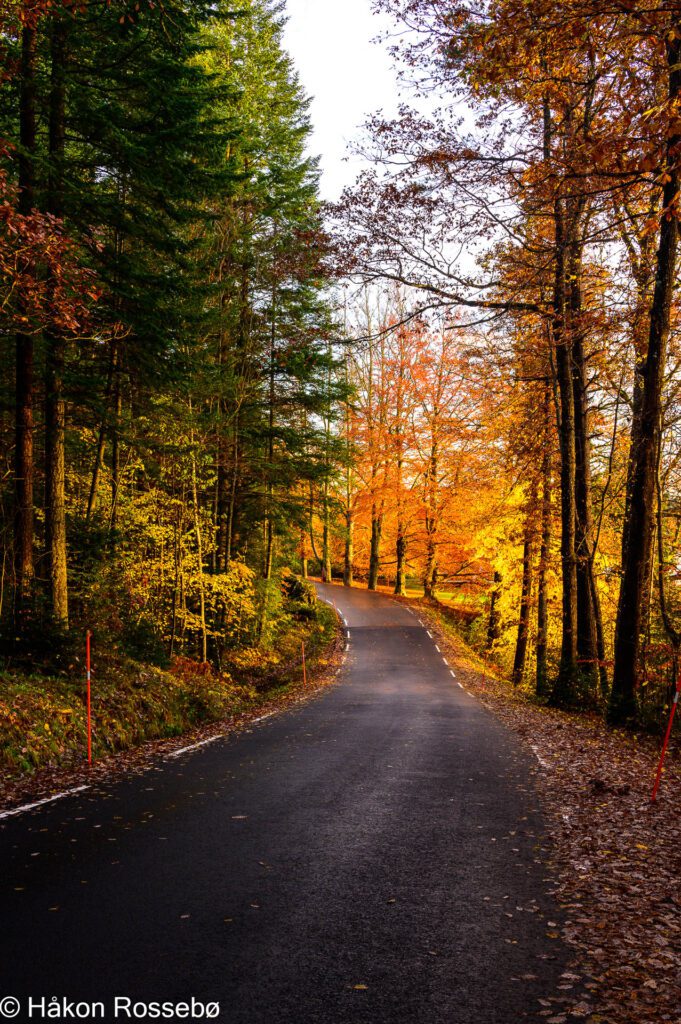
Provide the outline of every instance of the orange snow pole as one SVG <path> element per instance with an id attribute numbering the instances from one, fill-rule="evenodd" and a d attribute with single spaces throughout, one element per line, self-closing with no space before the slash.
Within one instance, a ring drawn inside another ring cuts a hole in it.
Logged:
<path id="1" fill-rule="evenodd" d="M 666 732 L 663 743 L 654 785 L 651 796 L 651 802 L 655 804 L 661 780 L 664 762 L 671 734 L 675 714 L 681 691 L 681 675 L 677 681 Z"/>
<path id="2" fill-rule="evenodd" d="M 92 728 L 91 705 L 91 632 L 88 630 L 86 634 L 86 672 L 87 694 L 87 747 L 88 763 L 92 764 Z"/>

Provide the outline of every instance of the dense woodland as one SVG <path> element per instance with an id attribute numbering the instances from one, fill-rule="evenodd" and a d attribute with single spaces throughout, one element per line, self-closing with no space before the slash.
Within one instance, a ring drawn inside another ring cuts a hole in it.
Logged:
<path id="1" fill-rule="evenodd" d="M 414 99 L 394 119 L 372 118 L 361 143 L 371 168 L 331 207 L 319 202 L 317 164 L 308 155 L 308 102 L 282 44 L 282 2 L 7 0 L 1 5 L 0 156 L 0 344 L 4 370 L 1 401 L 2 654 L 8 670 L 51 662 L 88 628 L 142 660 L 161 662 L 180 655 L 219 669 L 230 649 L 265 650 L 292 621 L 281 602 L 290 571 L 445 600 L 472 642 L 515 683 L 558 705 L 603 710 L 612 722 L 658 725 L 671 698 L 681 642 L 679 465 L 678 198 L 681 153 L 681 3 L 376 0 L 375 9 L 393 17 L 393 56 Z"/>
<path id="2" fill-rule="evenodd" d="M 333 324 L 325 287 L 328 279 L 315 164 L 305 154 L 308 104 L 281 44 L 281 4 L 257 0 L 234 9 L 201 1 L 186 3 L 14 5 L 5 10 L 5 74 L 0 101 L 0 133 L 5 141 L 3 178 L 3 360 L 8 368 L 3 399 L 3 616 L 14 657 L 88 626 L 101 625 L 143 656 L 164 650 L 219 664 L 224 647 L 265 642 L 278 612 L 279 581 L 274 570 L 295 557 L 313 493 L 327 480 L 334 447 L 327 422 L 340 397 L 328 343 Z"/>

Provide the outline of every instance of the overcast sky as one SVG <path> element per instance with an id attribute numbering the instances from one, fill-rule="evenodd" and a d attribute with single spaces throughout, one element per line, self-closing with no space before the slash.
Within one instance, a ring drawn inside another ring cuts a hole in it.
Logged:
<path id="1" fill-rule="evenodd" d="M 370 0 L 286 0 L 289 20 L 285 33 L 284 42 L 296 66 L 304 89 L 314 98 L 310 112 L 314 128 L 311 151 L 321 157 L 323 198 L 336 199 L 344 185 L 352 183 L 361 165 L 355 157 L 346 163 L 348 143 L 359 135 L 358 129 L 366 116 L 379 108 L 394 112 L 398 96 L 396 80 L 386 47 L 370 42 L 386 24 L 370 13 Z"/>

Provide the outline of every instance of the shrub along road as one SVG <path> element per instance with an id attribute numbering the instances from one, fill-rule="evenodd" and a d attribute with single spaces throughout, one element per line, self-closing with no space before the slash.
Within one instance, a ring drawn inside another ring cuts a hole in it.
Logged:
<path id="1" fill-rule="evenodd" d="M 105 1002 L 109 1021 L 115 995 L 138 1000 L 219 1002 L 223 1024 L 342 1022 L 381 1024 L 504 1024 L 535 1017 L 568 960 L 554 929 L 559 918 L 542 849 L 542 823 L 532 776 L 536 766 L 514 735 L 459 686 L 425 628 L 408 608 L 377 594 L 320 585 L 322 596 L 335 602 L 349 624 L 349 648 L 336 685 L 312 702 L 254 725 L 250 731 L 159 762 L 148 771 L 2 821 L 2 945 L 0 994 Z"/>

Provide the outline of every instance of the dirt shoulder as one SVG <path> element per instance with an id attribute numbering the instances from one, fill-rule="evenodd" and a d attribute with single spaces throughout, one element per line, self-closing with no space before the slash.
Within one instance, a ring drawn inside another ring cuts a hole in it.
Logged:
<path id="1" fill-rule="evenodd" d="M 522 738 L 538 759 L 538 776 L 553 845 L 552 861 L 559 878 L 555 893 L 565 913 L 561 936 L 574 953 L 574 961 L 554 997 L 546 1001 L 543 1016 L 552 1024 L 580 1019 L 596 1024 L 681 1024 L 681 977 L 678 970 L 681 951 L 681 767 L 677 758 L 669 761 L 656 806 L 650 804 L 650 796 L 659 750 L 654 740 L 607 729 L 598 718 L 573 715 L 535 705 L 514 691 L 510 684 L 494 677 L 458 636 L 453 626 L 431 605 L 411 600 L 447 655 L 463 685 Z"/>

